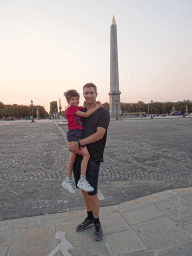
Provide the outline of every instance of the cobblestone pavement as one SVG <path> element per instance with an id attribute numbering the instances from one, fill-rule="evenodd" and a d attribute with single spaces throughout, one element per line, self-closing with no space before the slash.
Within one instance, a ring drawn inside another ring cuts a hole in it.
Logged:
<path id="1" fill-rule="evenodd" d="M 123 121 L 111 121 L 108 133 L 108 138 L 105 153 L 104 162 L 101 166 L 100 171 L 99 186 L 104 200 L 99 201 L 101 206 L 117 204 L 150 194 L 172 188 L 192 186 L 192 118 L 175 118 L 165 119 L 126 119 Z M 0 122 L 0 199 L 0 219 L 8 219 L 45 214 L 84 208 L 84 206 L 79 189 L 76 195 L 69 194 L 61 187 L 61 183 L 65 177 L 65 172 L 68 159 L 68 148 L 66 137 L 67 126 L 56 121 L 46 120 L 41 120 L 34 123 L 27 121 L 18 121 Z"/>

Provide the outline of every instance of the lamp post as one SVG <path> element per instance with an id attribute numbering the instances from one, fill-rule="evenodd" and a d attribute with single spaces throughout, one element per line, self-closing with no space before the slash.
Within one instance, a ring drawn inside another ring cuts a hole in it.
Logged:
<path id="1" fill-rule="evenodd" d="M 151 100 L 151 119 L 153 119 L 152 112 L 152 106 L 153 100 Z"/>
<path id="2" fill-rule="evenodd" d="M 31 110 L 32 118 L 31 122 L 35 122 L 33 118 L 33 101 L 31 99 Z"/>
<path id="3" fill-rule="evenodd" d="M 148 116 L 149 114 L 149 103 L 148 105 Z"/>
<path id="4" fill-rule="evenodd" d="M 118 101 L 116 101 L 116 120 L 120 119 L 118 117 Z"/>

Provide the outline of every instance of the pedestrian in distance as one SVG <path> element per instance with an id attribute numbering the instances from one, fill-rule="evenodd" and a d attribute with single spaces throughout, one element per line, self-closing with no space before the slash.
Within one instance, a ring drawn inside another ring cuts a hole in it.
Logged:
<path id="1" fill-rule="evenodd" d="M 81 224 L 77 226 L 76 231 L 82 231 L 94 225 L 95 228 L 94 237 L 97 242 L 103 238 L 103 233 L 101 225 L 99 218 L 99 202 L 97 194 L 98 182 L 100 163 L 103 162 L 103 155 L 106 142 L 107 135 L 107 131 L 110 119 L 109 111 L 101 107 L 91 115 L 87 118 L 83 118 L 83 127 L 84 125 L 83 134 L 83 138 L 79 140 L 70 142 L 69 147 L 71 151 L 76 152 L 82 147 L 86 145 L 90 155 L 90 157 L 87 168 L 86 176 L 87 180 L 94 189 L 94 191 L 90 192 L 86 192 L 82 189 L 82 193 L 87 213 L 87 217 Z M 86 106 L 83 110 L 85 113 L 95 108 L 96 104 L 97 91 L 97 87 L 92 83 L 86 83 L 83 88 L 83 95 L 86 102 Z M 82 156 L 77 156 L 73 167 L 73 171 L 75 179 L 76 187 L 80 176 L 81 164 Z"/>
<path id="2" fill-rule="evenodd" d="M 123 112 L 121 112 L 120 117 L 120 118 L 123 122 Z"/>
<path id="3" fill-rule="evenodd" d="M 64 95 L 66 98 L 67 102 L 69 106 L 66 111 L 66 116 L 68 123 L 67 125 L 69 130 L 67 133 L 67 139 L 69 142 L 74 141 L 78 141 L 82 138 L 83 124 L 81 118 L 82 117 L 86 118 L 93 114 L 96 110 L 102 106 L 101 103 L 95 103 L 97 104 L 93 108 L 86 112 L 82 112 L 83 107 L 79 107 L 79 100 L 80 96 L 78 92 L 77 91 L 72 89 L 65 92 Z M 79 150 L 78 154 L 82 154 L 83 158 L 81 165 L 81 175 L 77 185 L 80 188 L 85 191 L 90 192 L 94 190 L 92 186 L 90 186 L 90 185 L 86 178 L 86 172 L 87 166 L 90 156 L 86 146 L 82 146 Z M 69 157 L 69 159 L 67 167 L 67 172 L 66 179 L 67 180 L 63 181 L 62 186 L 70 192 L 72 193 L 76 193 L 76 192 L 72 185 L 71 180 L 72 171 L 76 156 L 76 153 L 75 153 L 71 151 Z"/>

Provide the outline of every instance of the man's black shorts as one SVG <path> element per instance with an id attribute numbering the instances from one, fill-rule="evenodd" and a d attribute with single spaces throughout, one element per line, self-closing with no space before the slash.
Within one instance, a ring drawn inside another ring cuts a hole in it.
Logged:
<path id="1" fill-rule="evenodd" d="M 97 194 L 98 182 L 99 171 L 100 163 L 89 160 L 86 173 L 86 178 L 89 183 L 94 189 L 94 191 L 90 192 L 87 193 L 90 195 L 95 195 Z M 77 184 L 80 178 L 81 166 L 82 157 L 77 156 L 73 167 L 73 171 L 75 179 L 76 186 L 77 188 Z"/>

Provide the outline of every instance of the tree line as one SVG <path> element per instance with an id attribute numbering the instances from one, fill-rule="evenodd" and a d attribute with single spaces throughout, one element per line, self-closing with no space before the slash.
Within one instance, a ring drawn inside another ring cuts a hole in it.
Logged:
<path id="1" fill-rule="evenodd" d="M 11 105 L 4 105 L 1 101 L 0 104 L 0 118 L 6 117 L 5 118 L 10 117 L 21 118 L 21 117 L 23 118 L 32 116 L 32 107 L 30 104 L 29 106 L 23 105 L 19 105 L 15 104 Z M 42 118 L 49 117 L 49 115 L 43 106 L 37 105 L 33 105 L 33 117 L 36 118 L 37 116 L 37 109 L 38 107 L 39 117 Z"/>
<path id="2" fill-rule="evenodd" d="M 151 114 L 152 109 L 152 113 L 161 114 L 166 113 L 170 113 L 174 110 L 181 111 L 185 113 L 186 111 L 190 113 L 192 112 L 192 101 L 188 100 L 182 100 L 184 101 L 172 102 L 156 102 L 144 103 L 143 101 L 139 101 L 136 103 L 127 103 L 121 102 L 121 109 L 123 113 L 142 113 Z M 32 106 L 20 105 L 15 104 L 11 105 L 4 105 L 1 101 L 0 103 L 0 118 L 7 117 L 14 117 L 19 118 L 23 117 L 24 118 L 28 116 L 29 118 L 32 114 Z M 37 108 L 39 108 L 39 117 L 42 118 L 49 117 L 48 113 L 43 106 L 37 105 L 38 106 L 33 105 L 33 117 L 36 118 L 37 116 Z M 103 107 L 109 110 L 109 104 L 110 103 L 107 102 L 103 103 Z M 65 116 L 65 111 L 62 111 L 60 115 Z M 52 107 L 52 112 L 55 107 L 57 111 L 57 106 L 54 105 L 54 107 Z"/>
<path id="3" fill-rule="evenodd" d="M 177 111 L 181 111 L 185 113 L 187 108 L 187 112 L 192 112 L 192 101 L 188 100 L 182 100 L 184 101 L 172 102 L 156 102 L 144 103 L 143 101 L 139 101 L 136 103 L 125 103 L 121 102 L 121 109 L 123 113 L 142 113 L 151 114 L 151 109 L 152 111 L 152 113 L 161 114 L 168 113 L 170 114 L 173 110 Z M 109 104 L 110 103 L 106 102 L 103 104 L 104 108 L 105 108 L 109 110 Z"/>

